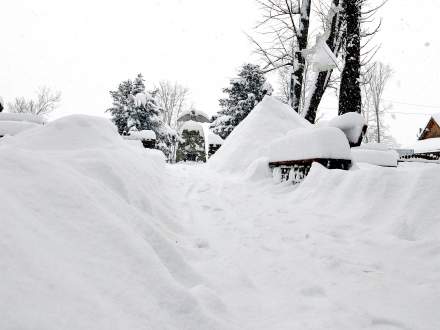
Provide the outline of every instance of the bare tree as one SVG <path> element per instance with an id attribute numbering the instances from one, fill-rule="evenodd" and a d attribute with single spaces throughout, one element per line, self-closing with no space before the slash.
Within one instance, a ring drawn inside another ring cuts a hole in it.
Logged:
<path id="1" fill-rule="evenodd" d="M 177 119 L 184 110 L 188 108 L 188 99 L 189 89 L 181 85 L 176 82 L 165 81 L 161 81 L 157 87 L 157 98 L 160 106 L 162 110 L 163 121 L 171 127 L 175 129 L 177 126 Z"/>
<path id="2" fill-rule="evenodd" d="M 257 25 L 257 32 L 260 32 L 264 40 L 258 41 L 252 37 L 251 39 L 256 46 L 256 52 L 261 55 L 266 64 L 262 69 L 266 72 L 277 70 L 285 67 L 289 67 L 291 71 L 289 87 L 289 103 L 295 111 L 300 112 L 301 97 L 303 93 L 303 87 L 305 67 L 305 59 L 301 51 L 307 47 L 310 20 L 311 4 L 311 0 L 257 0 L 261 7 L 263 14 L 263 20 Z"/>
<path id="3" fill-rule="evenodd" d="M 337 57 L 341 51 L 345 34 L 345 23 L 341 14 L 340 0 L 332 0 L 329 8 L 322 8 L 323 4 L 321 1 L 321 8 L 317 11 L 322 23 L 322 27 L 324 32 L 323 37 L 330 50 Z M 304 116 L 309 122 L 313 123 L 315 122 L 319 105 L 325 92 L 328 87 L 332 86 L 332 76 L 333 70 L 319 72 L 312 78 L 314 78 L 312 82 L 311 91 L 304 109 Z"/>
<path id="4" fill-rule="evenodd" d="M 22 97 L 15 98 L 14 102 L 8 104 L 8 111 L 16 113 L 28 113 L 33 114 L 39 116 L 46 116 L 57 108 L 61 99 L 61 92 L 53 92 L 47 87 L 40 87 L 38 91 L 36 100 L 28 100 Z"/>
<path id="5" fill-rule="evenodd" d="M 384 122 L 384 117 L 387 111 L 390 107 L 385 105 L 383 101 L 383 93 L 388 82 L 392 75 L 392 71 L 391 67 L 380 62 L 375 62 L 365 75 L 366 79 L 363 89 L 364 98 L 362 111 L 369 125 L 369 131 L 366 137 L 366 142 L 372 142 L 374 141 L 379 143 L 384 142 L 384 139 L 388 139 L 387 128 Z"/>
<path id="6" fill-rule="evenodd" d="M 350 40 L 353 40 L 352 33 L 359 33 L 359 54 L 361 76 L 366 67 L 369 67 L 374 56 L 381 46 L 372 42 L 381 25 L 381 18 L 377 19 L 376 15 L 379 9 L 384 6 L 387 0 L 384 0 L 378 4 L 370 0 L 349 0 L 351 6 L 356 5 L 360 6 L 359 31 L 355 30 L 352 25 L 353 15 L 347 15 L 347 9 L 350 14 L 352 8 L 347 8 L 348 1 L 342 6 L 344 0 L 323 0 L 318 2 L 318 8 L 315 10 L 321 22 L 324 33 L 323 37 L 327 45 L 336 57 L 347 54 L 347 49 L 350 54 L 357 53 L 355 49 L 353 53 L 352 41 L 347 41 L 347 29 L 349 29 L 351 34 Z M 332 70 L 320 72 L 314 76 L 314 80 L 311 84 L 311 92 L 308 96 L 304 109 L 304 117 L 312 123 L 316 121 L 316 117 L 319 105 L 325 92 L 329 87 L 337 89 L 341 82 L 341 76 L 345 79 L 343 92 L 347 91 L 347 83 L 348 70 L 352 63 L 349 64 L 342 75 Z M 343 56 L 344 58 L 357 59 L 351 55 Z M 363 80 L 362 75 L 360 78 L 360 88 L 362 88 Z M 362 98 L 358 97 L 353 99 L 357 102 Z M 349 20 L 351 26 L 346 25 Z M 352 110 L 358 108 L 352 106 Z M 353 91 L 349 91 L 351 96 Z M 357 87 L 355 85 L 354 93 Z"/>

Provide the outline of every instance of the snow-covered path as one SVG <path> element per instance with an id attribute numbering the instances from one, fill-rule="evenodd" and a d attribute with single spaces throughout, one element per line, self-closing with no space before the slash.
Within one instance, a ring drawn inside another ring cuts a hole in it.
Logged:
<path id="1" fill-rule="evenodd" d="M 240 178 L 213 170 L 212 165 L 166 165 L 162 154 L 158 151 L 128 146 L 106 119 L 72 116 L 49 123 L 40 129 L 30 130 L 12 138 L 3 138 L 0 148 L 0 329 L 103 329 L 180 330 L 387 329 L 440 330 L 440 202 L 440 165 L 410 165 L 392 169 L 372 167 L 349 171 L 328 170 L 315 165 L 301 185 L 275 184 L 267 175 L 267 162 L 259 162 Z"/>
<path id="2" fill-rule="evenodd" d="M 438 310 L 440 303 L 440 241 L 408 239 L 405 235 L 399 236 L 400 229 L 392 230 L 380 223 L 390 212 L 379 204 L 369 220 L 363 209 L 353 210 L 352 214 L 343 211 L 330 213 L 296 192 L 291 185 L 275 185 L 268 181 L 250 182 L 217 173 L 204 166 L 177 165 L 170 168 L 177 187 L 177 209 L 181 211 L 180 220 L 191 243 L 182 249 L 187 260 L 198 273 L 203 275 L 206 282 L 195 290 L 201 304 L 225 324 L 225 328 L 256 329 L 440 329 Z"/>

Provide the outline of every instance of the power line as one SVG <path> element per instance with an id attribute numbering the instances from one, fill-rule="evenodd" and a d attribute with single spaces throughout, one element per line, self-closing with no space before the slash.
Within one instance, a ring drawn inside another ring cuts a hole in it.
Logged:
<path id="1" fill-rule="evenodd" d="M 409 112 L 393 111 L 386 111 L 386 113 L 397 114 L 402 114 L 413 115 L 417 115 L 430 116 L 433 114 L 431 113 L 423 113 Z"/>
<path id="2" fill-rule="evenodd" d="M 426 105 L 413 103 L 409 103 L 403 102 L 393 100 L 385 99 L 381 99 L 384 101 L 400 104 L 404 105 L 408 105 L 418 107 L 431 108 L 435 108 L 440 110 L 440 105 Z"/>

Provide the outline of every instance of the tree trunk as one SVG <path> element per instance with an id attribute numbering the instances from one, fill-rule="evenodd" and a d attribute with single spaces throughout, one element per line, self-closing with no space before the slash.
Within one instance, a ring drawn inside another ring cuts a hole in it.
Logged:
<path id="1" fill-rule="evenodd" d="M 361 0 L 343 0 L 342 4 L 346 21 L 347 28 L 346 35 L 346 52 L 345 63 L 341 78 L 339 101 L 339 115 L 340 115 L 350 112 L 356 112 L 361 113 L 362 103 L 360 84 L 360 70 L 361 66 L 360 59 L 360 51 L 361 47 L 360 42 L 360 29 L 361 7 Z"/>
<path id="2" fill-rule="evenodd" d="M 292 78 L 293 82 L 293 100 L 291 100 L 292 106 L 295 111 L 299 113 L 300 107 L 300 103 L 302 91 L 305 62 L 305 59 L 301 52 L 303 50 L 307 48 L 308 35 L 310 20 L 311 4 L 311 0 L 303 0 L 301 7 L 300 22 L 297 39 L 298 43 L 298 51 L 295 52 L 295 65 L 293 69 L 293 74 Z M 291 85 L 291 91 L 292 89 L 292 83 Z"/>
<path id="3" fill-rule="evenodd" d="M 311 123 L 315 123 L 318 108 L 328 84 L 330 78 L 333 70 L 328 71 L 324 71 L 319 73 L 315 81 L 315 87 L 312 94 L 310 98 L 309 104 L 305 106 L 307 106 L 305 118 Z M 329 28 L 328 35 L 326 43 L 332 52 L 337 53 L 339 49 L 339 39 L 342 22 L 337 12 L 340 1 L 338 0 L 332 0 L 332 7 L 333 8 L 329 9 L 334 11 L 333 16 L 331 19 L 331 24 Z"/>
<path id="4" fill-rule="evenodd" d="M 377 106 L 375 110 L 376 114 L 377 131 L 377 143 L 381 143 L 380 130 L 380 122 L 379 113 L 379 109 Z"/>

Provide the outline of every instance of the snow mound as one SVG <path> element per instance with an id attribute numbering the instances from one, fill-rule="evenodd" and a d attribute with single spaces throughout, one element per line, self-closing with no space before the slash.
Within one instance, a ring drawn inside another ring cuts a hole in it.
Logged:
<path id="1" fill-rule="evenodd" d="M 377 150 L 357 148 L 353 148 L 351 151 L 352 157 L 353 160 L 358 163 L 367 163 L 373 165 L 393 167 L 397 167 L 398 163 L 399 155 L 396 151 L 392 150 Z"/>
<path id="2" fill-rule="evenodd" d="M 360 114 L 355 112 L 350 112 L 334 118 L 326 123 L 326 125 L 332 127 L 336 127 L 343 131 L 350 143 L 358 143 L 360 137 L 363 129 L 366 124 L 364 117 Z"/>
<path id="3" fill-rule="evenodd" d="M 0 112 L 0 121 L 21 121 L 34 123 L 39 124 L 44 124 L 45 122 L 44 118 L 41 117 L 33 114 L 27 113 L 10 113 Z"/>
<path id="4" fill-rule="evenodd" d="M 400 239 L 412 241 L 421 240 L 438 240 L 440 232 L 440 204 L 437 199 L 440 194 L 440 171 L 438 165 L 406 167 L 393 169 L 374 167 L 351 171 L 331 171 L 318 164 L 313 165 L 308 175 L 295 193 L 296 200 L 293 204 L 300 208 L 313 209 L 319 209 L 320 214 L 331 215 L 337 215 L 342 225 L 348 221 L 357 221 L 365 224 L 371 232 L 386 233 L 391 234 Z M 301 212 L 297 208 L 296 212 Z"/>
<path id="5" fill-rule="evenodd" d="M 219 325 L 204 308 L 191 288 L 206 285 L 181 254 L 179 246 L 186 244 L 171 201 L 168 177 L 164 161 L 157 153 L 131 147 L 119 137 L 112 124 L 106 119 L 83 116 L 71 116 L 23 133 L 0 145 L 0 221 L 1 233 L 0 264 L 1 273 L 0 295 L 0 329 L 218 329 Z"/>
<path id="6" fill-rule="evenodd" d="M 292 129 L 313 127 L 306 120 L 298 115 L 292 108 L 273 97 L 269 96 L 265 96 L 263 100 L 252 110 L 245 120 L 238 125 L 224 142 L 222 146 L 211 158 L 209 164 L 216 170 L 231 172 L 236 172 L 245 171 L 248 166 L 258 158 L 267 157 L 267 148 L 265 148 L 270 142 L 282 137 Z"/>
<path id="7" fill-rule="evenodd" d="M 124 144 L 123 140 L 119 135 L 115 126 L 108 119 L 83 115 L 73 115 L 58 119 L 45 125 L 33 130 L 24 132 L 17 136 L 9 139 L 8 144 L 22 148 L 34 150 L 65 150 L 84 149 L 110 147 Z"/>
<path id="8" fill-rule="evenodd" d="M 290 160 L 311 159 L 319 158 L 351 159 L 349 144 L 344 134 L 340 129 L 331 127 L 319 127 L 315 128 L 301 128 L 294 130 L 288 132 L 286 136 L 278 139 L 269 144 L 267 148 L 267 153 L 271 162 Z"/>
<path id="9" fill-rule="evenodd" d="M 0 121 L 0 136 L 15 135 L 32 128 L 33 128 L 39 127 L 42 126 L 36 123 L 23 121 Z"/>

